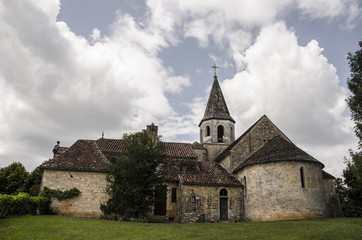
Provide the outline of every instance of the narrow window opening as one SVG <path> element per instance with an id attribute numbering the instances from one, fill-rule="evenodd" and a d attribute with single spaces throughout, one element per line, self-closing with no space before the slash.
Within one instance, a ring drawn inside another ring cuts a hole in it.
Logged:
<path id="1" fill-rule="evenodd" d="M 172 202 L 177 202 L 177 188 L 172 188 L 172 192 L 171 197 Z"/>
<path id="2" fill-rule="evenodd" d="M 206 136 L 210 136 L 210 126 L 206 126 Z"/>
<path id="3" fill-rule="evenodd" d="M 224 127 L 221 125 L 219 125 L 217 129 L 218 135 L 218 142 L 224 142 L 223 138 L 224 136 Z"/>
<path id="4" fill-rule="evenodd" d="M 301 184 L 302 188 L 305 188 L 305 183 L 304 170 L 302 166 L 300 169 L 300 176 Z"/>
<path id="5" fill-rule="evenodd" d="M 246 198 L 247 195 L 247 183 L 246 176 L 244 176 L 244 187 L 245 185 L 244 190 L 244 194 Z"/>

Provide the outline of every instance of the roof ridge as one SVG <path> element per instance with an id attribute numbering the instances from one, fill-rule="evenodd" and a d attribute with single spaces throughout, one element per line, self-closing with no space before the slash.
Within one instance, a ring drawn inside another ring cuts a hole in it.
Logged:
<path id="1" fill-rule="evenodd" d="M 178 144 L 191 144 L 192 146 L 192 143 L 180 142 L 169 142 L 161 141 L 161 143 L 165 143 Z"/>

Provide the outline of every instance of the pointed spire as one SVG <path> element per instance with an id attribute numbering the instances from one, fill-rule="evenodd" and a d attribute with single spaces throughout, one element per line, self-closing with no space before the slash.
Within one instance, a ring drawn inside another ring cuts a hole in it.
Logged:
<path id="1" fill-rule="evenodd" d="M 235 120 L 231 117 L 227 106 L 222 92 L 220 86 L 218 82 L 217 76 L 214 76 L 213 86 L 212 86 L 209 97 L 204 116 L 199 125 L 200 126 L 203 121 L 211 119 L 218 119 L 229 120 L 235 124 Z"/>

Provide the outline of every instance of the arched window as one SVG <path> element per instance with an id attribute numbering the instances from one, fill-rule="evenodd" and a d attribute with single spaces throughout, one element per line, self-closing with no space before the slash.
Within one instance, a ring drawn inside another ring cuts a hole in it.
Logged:
<path id="1" fill-rule="evenodd" d="M 221 189 L 220 192 L 220 197 L 227 197 L 227 190 L 225 189 Z"/>
<path id="2" fill-rule="evenodd" d="M 224 127 L 221 125 L 220 124 L 217 128 L 218 135 L 217 136 L 218 142 L 223 142 L 224 140 L 223 141 L 224 133 Z"/>
<path id="3" fill-rule="evenodd" d="M 210 126 L 206 126 L 206 136 L 210 136 Z"/>
<path id="4" fill-rule="evenodd" d="M 225 189 L 221 189 L 220 192 L 220 221 L 227 221 L 228 219 L 228 203 L 227 190 Z"/>
<path id="5" fill-rule="evenodd" d="M 300 179 L 302 188 L 305 188 L 305 183 L 304 170 L 302 166 L 300 169 Z"/>

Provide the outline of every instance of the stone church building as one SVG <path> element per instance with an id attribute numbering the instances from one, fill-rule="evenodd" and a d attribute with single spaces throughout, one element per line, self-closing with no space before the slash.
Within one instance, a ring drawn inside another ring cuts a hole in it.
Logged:
<path id="1" fill-rule="evenodd" d="M 334 177 L 322 170 L 325 165 L 300 149 L 265 115 L 255 122 L 247 131 L 235 139 L 235 120 L 231 117 L 217 78 L 215 74 L 205 113 L 199 124 L 200 134 L 200 142 L 188 143 L 162 142 L 167 156 L 167 161 L 165 165 L 167 189 L 165 198 L 153 207 L 153 217 L 159 217 L 178 222 L 257 221 L 264 221 L 328 217 L 334 215 L 335 198 Z M 122 153 L 123 139 L 108 139 L 103 137 L 97 140 L 77 140 L 70 148 L 60 147 L 58 142 L 53 151 L 55 156 L 41 165 L 43 172 L 41 187 L 64 190 L 77 187 L 82 193 L 75 198 L 59 201 L 53 198 L 51 207 L 59 214 L 86 217 L 101 217 L 100 203 L 108 200 L 110 196 L 106 193 L 106 175 L 109 170 L 109 164 Z M 147 132 L 157 137 L 158 127 L 152 124 L 147 126 Z"/>

